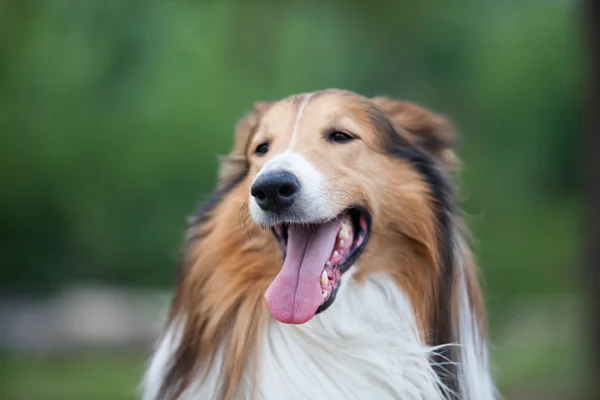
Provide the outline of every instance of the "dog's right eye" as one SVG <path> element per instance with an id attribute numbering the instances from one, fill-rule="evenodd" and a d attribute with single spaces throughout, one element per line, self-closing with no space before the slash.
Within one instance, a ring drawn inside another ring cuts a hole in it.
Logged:
<path id="1" fill-rule="evenodd" d="M 259 155 L 263 155 L 267 153 L 269 149 L 269 144 L 267 143 L 262 143 L 257 146 L 255 150 L 255 154 Z"/>
<path id="2" fill-rule="evenodd" d="M 331 132 L 328 136 L 328 140 L 331 142 L 342 143 L 350 142 L 348 141 L 354 140 L 354 137 L 344 132 L 340 131 L 333 131 L 335 132 Z"/>

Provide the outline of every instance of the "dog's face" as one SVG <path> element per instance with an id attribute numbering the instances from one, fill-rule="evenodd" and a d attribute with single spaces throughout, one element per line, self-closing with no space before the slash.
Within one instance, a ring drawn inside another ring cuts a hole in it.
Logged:
<path id="1" fill-rule="evenodd" d="M 274 317 L 284 323 L 304 323 L 334 302 L 342 274 L 352 268 L 363 274 L 396 267 L 384 264 L 390 252 L 403 252 L 401 244 L 407 242 L 426 257 L 435 241 L 435 222 L 430 185 L 418 166 L 421 158 L 442 165 L 451 159 L 437 127 L 443 121 L 427 111 L 411 105 L 382 99 L 368 99 L 345 91 L 329 90 L 291 97 L 262 107 L 261 113 L 254 116 L 251 132 L 242 139 L 250 189 L 247 206 L 253 221 L 260 227 L 272 230 L 284 251 L 284 264 L 264 296 Z"/>
<path id="2" fill-rule="evenodd" d="M 346 95 L 324 93 L 303 95 L 274 104 L 262 118 L 258 129 L 249 146 L 247 155 L 251 166 L 250 174 L 254 179 L 254 194 L 250 199 L 249 206 L 251 214 L 257 224 L 267 227 L 282 223 L 322 222 L 331 220 L 352 205 L 364 207 L 366 200 L 365 180 L 360 178 L 368 175 L 369 161 L 373 161 L 374 136 L 365 133 L 366 127 L 361 123 L 365 116 L 360 115 L 359 99 Z M 283 185 L 284 195 L 262 198 L 261 187 L 279 181 Z M 285 189 L 295 191 L 285 197 Z"/>

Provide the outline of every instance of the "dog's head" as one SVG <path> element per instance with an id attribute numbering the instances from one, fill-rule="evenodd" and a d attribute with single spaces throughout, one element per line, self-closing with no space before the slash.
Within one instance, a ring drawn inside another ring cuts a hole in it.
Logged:
<path id="1" fill-rule="evenodd" d="M 370 99 L 337 89 L 293 96 L 274 103 L 256 103 L 255 110 L 239 123 L 234 151 L 225 161 L 220 177 L 220 185 L 225 186 L 243 171 L 249 188 L 247 205 L 252 221 L 262 228 L 271 230 L 280 244 L 284 255 L 283 267 L 264 295 L 272 315 L 281 322 L 300 324 L 332 305 L 341 284 L 341 276 L 349 270 L 362 275 L 384 270 L 396 275 L 416 273 L 416 280 L 426 271 L 409 271 L 388 261 L 417 258 L 435 269 L 437 264 L 438 219 L 436 213 L 446 189 L 445 173 L 456 165 L 450 146 L 452 139 L 446 120 L 413 104 L 381 98 Z"/>

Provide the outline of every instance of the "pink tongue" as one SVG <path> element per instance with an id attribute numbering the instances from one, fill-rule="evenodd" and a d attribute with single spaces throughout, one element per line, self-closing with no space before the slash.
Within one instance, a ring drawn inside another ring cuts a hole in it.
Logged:
<path id="1" fill-rule="evenodd" d="M 265 294 L 265 298 L 272 315 L 280 322 L 292 324 L 303 324 L 312 318 L 318 308 L 324 301 L 321 290 L 320 279 L 325 264 L 330 258 L 340 226 L 339 222 L 335 221 L 320 225 L 314 225 L 307 227 L 295 225 L 288 228 L 288 241 L 286 258 L 280 272 L 268 288 Z"/>

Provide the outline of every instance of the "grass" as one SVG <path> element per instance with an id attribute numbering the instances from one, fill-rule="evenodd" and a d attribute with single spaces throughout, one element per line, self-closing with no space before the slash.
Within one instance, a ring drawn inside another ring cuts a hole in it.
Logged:
<path id="1" fill-rule="evenodd" d="M 47 357 L 48 358 L 26 356 L 4 355 L 0 360 L 0 398 L 7 400 L 115 400 L 127 400 L 139 398 L 136 394 L 136 388 L 143 371 L 145 355 L 93 354 L 87 353 Z"/>

